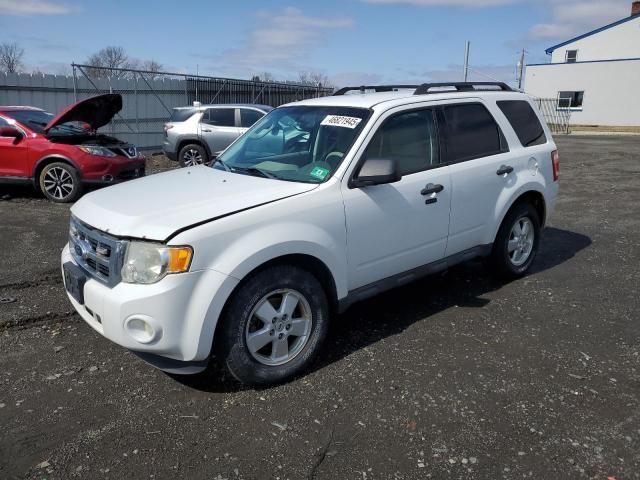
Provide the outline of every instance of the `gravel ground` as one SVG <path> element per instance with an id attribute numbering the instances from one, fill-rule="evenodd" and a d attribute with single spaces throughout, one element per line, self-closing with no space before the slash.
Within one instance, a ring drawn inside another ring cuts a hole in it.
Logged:
<path id="1" fill-rule="evenodd" d="M 79 478 L 232 479 L 414 479 L 435 478 L 640 479 L 640 268 L 640 145 L 637 137 L 561 137 L 562 190 L 557 212 L 545 234 L 532 274 L 509 284 L 495 281 L 481 261 L 467 264 L 357 305 L 335 319 L 325 351 L 311 372 L 290 384 L 264 390 L 245 389 L 224 376 L 215 365 L 204 376 L 180 378 L 169 376 L 144 364 L 133 355 L 99 336 L 72 312 L 64 294 L 57 261 L 67 233 L 68 207 L 48 203 L 26 190 L 0 191 L 11 198 L 0 202 L 2 265 L 0 288 L 0 344 L 0 478 L 67 479 Z M 154 157 L 150 170 L 167 169 L 168 162 Z"/>

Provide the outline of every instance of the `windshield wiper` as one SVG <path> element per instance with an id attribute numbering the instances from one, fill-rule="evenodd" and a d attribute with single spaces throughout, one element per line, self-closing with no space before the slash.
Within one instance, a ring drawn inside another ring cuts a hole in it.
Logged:
<path id="1" fill-rule="evenodd" d="M 218 158 L 217 157 L 213 163 L 214 166 L 217 162 L 218 163 L 223 166 L 224 169 L 228 172 L 232 172 L 232 169 L 222 160 Z"/>
<path id="2" fill-rule="evenodd" d="M 241 173 L 246 173 L 252 175 L 256 175 L 271 179 L 277 179 L 277 176 L 265 170 L 255 167 L 232 167 L 233 172 L 237 171 Z"/>

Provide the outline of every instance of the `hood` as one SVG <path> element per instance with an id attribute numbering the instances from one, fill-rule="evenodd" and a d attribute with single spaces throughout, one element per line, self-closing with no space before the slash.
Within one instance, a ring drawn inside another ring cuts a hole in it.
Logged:
<path id="1" fill-rule="evenodd" d="M 95 228 L 116 236 L 164 241 L 177 231 L 224 216 L 287 197 L 313 190 L 318 185 L 283 181 L 226 172 L 203 166 L 195 166 L 152 175 L 95 191 L 86 195 L 73 206 L 71 212 L 81 221 Z"/>
<path id="2" fill-rule="evenodd" d="M 92 97 L 75 103 L 68 106 L 54 117 L 44 128 L 45 132 L 58 125 L 65 123 L 74 121 L 83 122 L 89 125 L 95 130 L 109 123 L 114 116 L 122 109 L 122 97 L 118 94 L 106 94 Z"/>

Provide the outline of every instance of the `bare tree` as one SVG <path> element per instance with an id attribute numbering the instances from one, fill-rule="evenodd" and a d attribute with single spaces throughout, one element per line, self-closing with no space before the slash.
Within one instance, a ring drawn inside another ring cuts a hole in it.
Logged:
<path id="1" fill-rule="evenodd" d="M 302 71 L 298 73 L 298 82 L 302 84 L 309 85 L 327 87 L 331 87 L 332 85 L 327 75 L 320 72 L 308 71 Z"/>
<path id="2" fill-rule="evenodd" d="M 23 67 L 23 63 L 22 61 L 24 54 L 24 49 L 20 47 L 18 43 L 14 42 L 9 43 L 4 43 L 0 44 L 0 71 L 7 73 L 17 73 L 21 71 Z"/>
<path id="3" fill-rule="evenodd" d="M 158 73 L 163 71 L 164 67 L 162 64 L 152 59 L 142 62 L 139 66 L 139 68 L 148 72 L 145 76 L 149 79 L 157 79 L 162 77 L 162 74 Z"/>
<path id="4" fill-rule="evenodd" d="M 90 68 L 88 74 L 95 78 L 122 78 L 126 76 L 126 72 L 114 70 L 105 70 L 104 68 L 110 69 L 114 68 L 119 69 L 124 69 L 131 68 L 134 64 L 127 54 L 123 47 L 115 46 L 108 46 L 91 55 L 87 60 L 85 64 L 95 68 Z"/>

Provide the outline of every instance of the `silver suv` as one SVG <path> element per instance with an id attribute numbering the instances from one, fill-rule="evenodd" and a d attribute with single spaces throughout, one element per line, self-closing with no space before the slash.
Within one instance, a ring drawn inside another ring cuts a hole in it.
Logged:
<path id="1" fill-rule="evenodd" d="M 209 159 L 214 158 L 257 121 L 274 108 L 264 105 L 244 104 L 204 105 L 194 102 L 194 106 L 173 108 L 169 122 L 164 126 L 165 136 L 163 147 L 163 152 L 170 159 L 178 162 L 184 167 L 207 163 Z"/>

